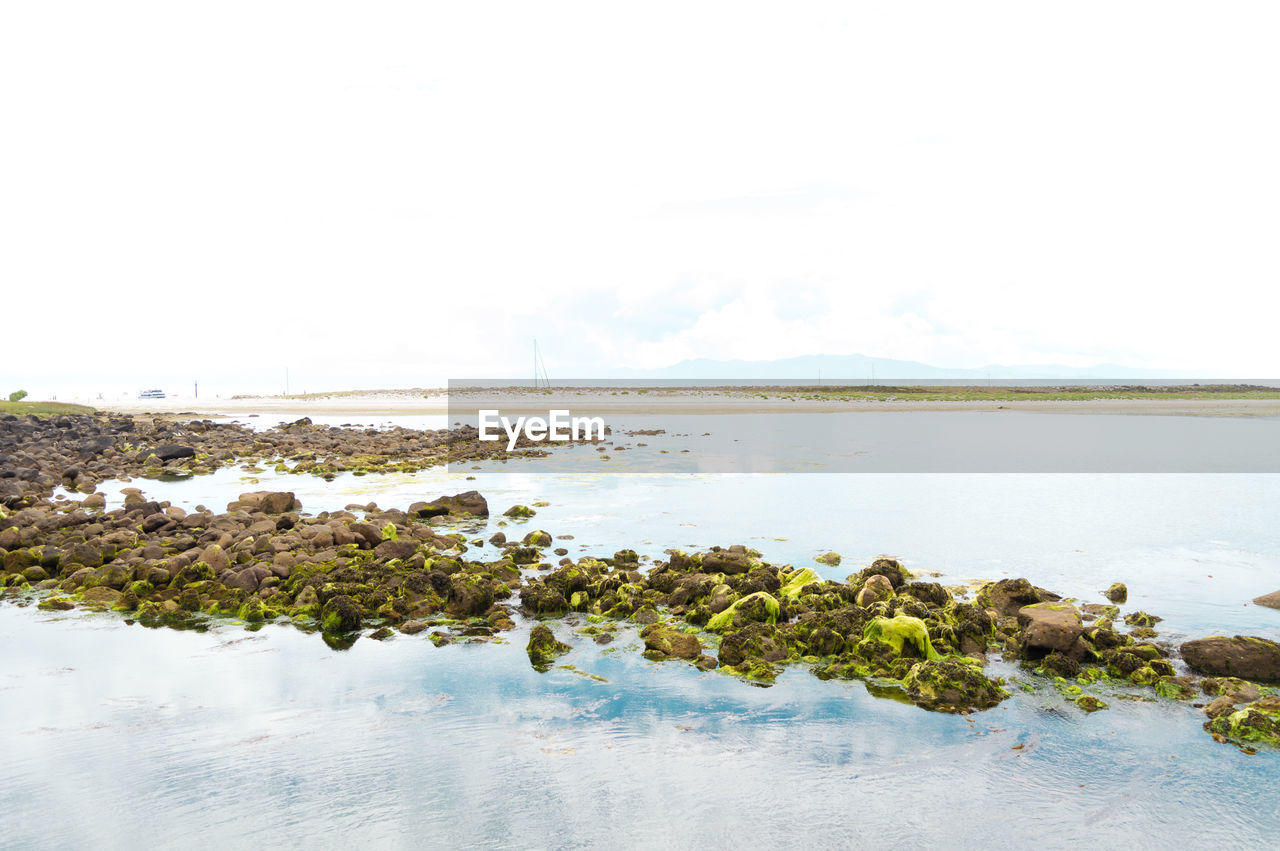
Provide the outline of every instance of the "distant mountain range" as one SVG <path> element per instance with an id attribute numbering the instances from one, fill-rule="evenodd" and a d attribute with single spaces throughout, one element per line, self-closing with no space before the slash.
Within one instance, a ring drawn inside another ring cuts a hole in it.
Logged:
<path id="1" fill-rule="evenodd" d="M 994 365 L 975 368 L 947 368 L 911 361 L 855 355 L 805 356 L 765 361 L 696 359 L 653 370 L 622 369 L 606 371 L 600 378 L 667 379 L 720 379 L 734 381 L 755 379 L 839 382 L 858 384 L 891 383 L 895 380 L 965 380 L 977 383 L 993 380 L 1164 380 L 1189 377 L 1186 372 L 1134 368 L 1108 364 L 1086 367 L 1075 367 L 1055 364 L 1018 366 Z"/>

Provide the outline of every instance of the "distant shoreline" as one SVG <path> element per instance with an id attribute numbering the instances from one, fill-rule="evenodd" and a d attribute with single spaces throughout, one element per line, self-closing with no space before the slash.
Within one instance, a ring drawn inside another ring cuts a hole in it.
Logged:
<path id="1" fill-rule="evenodd" d="M 1024 411 L 1062 413 L 1228 416 L 1280 416 L 1280 392 L 1269 388 L 1253 390 L 1218 388 L 944 387 L 786 388 L 782 387 L 618 388 L 556 388 L 549 391 L 519 388 L 455 391 L 455 408 L 498 407 L 512 411 L 544 411 L 554 408 L 624 414 L 826 413 L 897 411 Z M 237 417 L 255 413 L 288 416 L 360 417 L 448 415 L 448 390 L 407 390 L 359 391 L 291 396 L 240 396 L 224 399 L 169 398 L 109 402 L 99 405 L 102 410 L 132 414 L 220 416 Z"/>

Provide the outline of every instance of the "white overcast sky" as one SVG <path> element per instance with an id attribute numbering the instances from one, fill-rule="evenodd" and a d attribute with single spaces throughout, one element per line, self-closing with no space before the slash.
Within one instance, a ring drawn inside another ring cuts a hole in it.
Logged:
<path id="1" fill-rule="evenodd" d="M 198 378 L 219 389 L 279 389 L 288 366 L 294 390 L 438 384 L 450 377 L 527 374 L 535 336 L 552 375 L 589 376 L 602 367 L 656 367 L 695 357 L 759 359 L 847 352 L 949 365 L 1109 362 L 1225 376 L 1280 378 L 1276 330 L 1280 221 L 1280 7 L 1273 3 L 522 3 L 124 2 L 6 3 L 0 13 L 0 260 L 4 326 L 0 389 L 127 391 Z"/>

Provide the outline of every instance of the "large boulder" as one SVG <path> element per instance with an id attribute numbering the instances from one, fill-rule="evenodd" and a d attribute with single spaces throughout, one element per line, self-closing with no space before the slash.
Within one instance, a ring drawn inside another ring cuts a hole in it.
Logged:
<path id="1" fill-rule="evenodd" d="M 258 512 L 269 514 L 280 514 L 301 509 L 301 505 L 293 492 L 276 492 L 261 491 L 244 493 L 240 495 L 239 499 L 228 505 L 228 512 L 243 510 L 251 513 Z"/>
<path id="2" fill-rule="evenodd" d="M 1271 640 L 1250 636 L 1211 636 L 1186 642 L 1180 647 L 1183 658 L 1189 666 L 1200 672 L 1217 676 L 1239 677 L 1244 679 L 1272 681 L 1280 680 L 1280 644 Z"/>
<path id="3" fill-rule="evenodd" d="M 191 447 L 174 444 L 163 444 L 148 450 L 143 450 L 140 454 L 140 460 L 145 460 L 147 456 L 154 455 L 158 460 L 165 461 L 193 457 L 197 452 Z"/>
<path id="4" fill-rule="evenodd" d="M 1079 612 L 1073 605 L 1062 603 L 1039 603 L 1021 607 L 1017 613 L 1018 621 L 1023 630 L 1022 643 L 1024 654 L 1032 658 L 1040 658 L 1054 651 L 1064 654 L 1070 654 L 1083 633 L 1083 626 Z"/>
<path id="5" fill-rule="evenodd" d="M 1280 591 L 1276 591 L 1271 593 L 1254 598 L 1253 602 L 1257 605 L 1276 609 L 1280 609 Z"/>
<path id="6" fill-rule="evenodd" d="M 486 517 L 490 514 L 486 499 L 478 492 L 474 490 L 450 496 L 443 496 L 430 502 L 416 502 L 409 507 L 409 514 L 422 518 L 446 515 L 470 515 Z"/>
<path id="7" fill-rule="evenodd" d="M 895 594 L 891 580 L 883 574 L 873 574 L 868 577 L 856 596 L 856 604 L 865 608 L 879 601 L 885 601 L 893 598 Z"/>

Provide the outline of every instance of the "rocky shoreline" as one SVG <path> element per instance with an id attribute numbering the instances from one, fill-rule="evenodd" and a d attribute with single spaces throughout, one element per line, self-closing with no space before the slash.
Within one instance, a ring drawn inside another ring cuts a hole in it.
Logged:
<path id="1" fill-rule="evenodd" d="M 1108 708 L 1104 698 L 1188 701 L 1204 710 L 1208 733 L 1249 753 L 1257 745 L 1280 746 L 1280 699 L 1270 686 L 1280 680 L 1280 645 L 1265 638 L 1210 636 L 1174 646 L 1159 639 L 1157 616 L 1121 610 L 1128 590 L 1115 584 L 1091 603 L 1067 600 L 1024 579 L 1003 579 L 965 590 L 918 579 L 893 558 L 882 558 L 839 581 L 821 579 L 813 569 L 770 564 L 758 552 L 739 545 L 692 553 L 674 550 L 653 563 L 626 549 L 606 558 L 570 559 L 548 531 L 467 539 L 455 526 L 489 516 L 488 501 L 474 491 L 385 511 L 373 505 L 307 515 L 292 493 L 246 492 L 223 512 L 183 510 L 126 488 L 124 506 L 109 512 L 95 486 L 106 478 L 192 476 L 232 463 L 292 463 L 288 471 L 326 476 L 342 471 L 416 469 L 441 463 L 451 449 L 447 432 L 318 428 L 306 420 L 259 434 L 235 425 L 98 417 L 0 419 L 0 581 L 9 600 L 53 610 L 109 610 L 141 625 L 198 628 L 219 619 L 236 619 L 250 629 L 279 620 L 316 632 L 337 649 L 360 637 L 424 634 L 436 644 L 498 640 L 527 621 L 535 622 L 527 647 L 531 664 L 543 671 L 567 650 L 565 630 L 602 645 L 635 628 L 651 661 L 680 661 L 768 686 L 786 666 L 804 667 L 821 679 L 860 679 L 874 692 L 935 711 L 965 713 L 996 707 L 1014 690 L 1051 686 L 1085 713 Z M 1016 676 L 990 677 L 986 668 L 997 657 L 1022 666 Z M 505 522 L 528 522 L 536 510 L 512 505 Z M 53 499 L 58 485 L 86 494 L 84 500 Z M 829 552 L 821 562 L 838 565 L 840 556 Z"/>
<path id="2" fill-rule="evenodd" d="M 474 427 L 426 430 L 395 427 L 382 429 L 316 425 L 307 417 L 260 432 L 236 423 L 95 414 L 44 418 L 0 416 L 0 504 L 19 504 L 24 498 L 49 497 L 58 486 L 92 495 L 102 480 L 139 478 L 175 480 L 211 473 L 224 466 L 237 465 L 294 474 L 309 474 L 331 480 L 338 474 L 413 472 L 447 464 L 546 455 L 545 446 L 522 437 L 514 450 L 508 452 L 505 441 L 481 442 Z"/>

